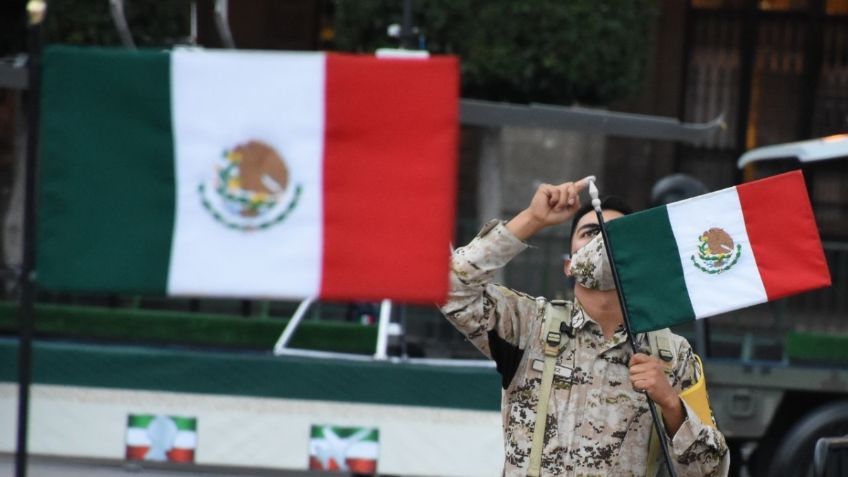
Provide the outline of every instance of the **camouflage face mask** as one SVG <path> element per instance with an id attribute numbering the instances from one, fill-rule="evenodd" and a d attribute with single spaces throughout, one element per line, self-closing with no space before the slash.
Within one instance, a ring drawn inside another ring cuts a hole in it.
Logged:
<path id="1" fill-rule="evenodd" d="M 575 252 L 572 258 L 571 267 L 571 272 L 577 283 L 586 288 L 606 291 L 615 289 L 615 286 L 608 257 L 606 252 L 602 236 L 599 232 L 593 239 Z"/>

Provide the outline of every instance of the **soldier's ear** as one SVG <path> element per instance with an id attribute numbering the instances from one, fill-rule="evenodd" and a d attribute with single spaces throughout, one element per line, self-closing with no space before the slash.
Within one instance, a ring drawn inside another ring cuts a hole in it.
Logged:
<path id="1" fill-rule="evenodd" d="M 571 268 L 571 263 L 572 263 L 571 259 L 569 255 L 565 255 L 567 256 L 564 256 L 564 263 L 563 270 L 565 275 L 570 278 L 572 277 Z"/>

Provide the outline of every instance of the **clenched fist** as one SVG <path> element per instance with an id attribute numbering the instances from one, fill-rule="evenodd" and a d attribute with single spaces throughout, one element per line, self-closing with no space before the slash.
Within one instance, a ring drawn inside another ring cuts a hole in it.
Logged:
<path id="1" fill-rule="evenodd" d="M 573 182 L 566 182 L 558 185 L 544 184 L 540 185 L 534 195 L 529 206 L 515 217 L 507 224 L 507 228 L 519 239 L 525 240 L 543 228 L 565 222 L 571 218 L 581 205 L 579 193 L 588 186 L 588 178 Z"/>

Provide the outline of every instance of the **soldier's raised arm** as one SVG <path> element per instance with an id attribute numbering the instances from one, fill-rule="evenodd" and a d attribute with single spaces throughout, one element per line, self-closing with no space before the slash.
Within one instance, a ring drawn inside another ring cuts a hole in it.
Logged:
<path id="1" fill-rule="evenodd" d="M 535 316 L 540 304 L 536 299 L 527 295 L 493 283 L 496 272 L 527 247 L 524 241 L 545 227 L 562 223 L 570 219 L 580 207 L 579 192 L 588 185 L 586 179 L 576 182 L 568 182 L 558 185 L 542 184 L 536 191 L 529 206 L 507 223 L 498 220 L 487 223 L 471 243 L 454 251 L 451 261 L 451 287 L 447 301 L 441 308 L 445 316 L 482 352 L 489 358 L 494 358 L 491 343 L 496 337 L 514 347 L 524 350 L 529 329 L 528 319 Z"/>

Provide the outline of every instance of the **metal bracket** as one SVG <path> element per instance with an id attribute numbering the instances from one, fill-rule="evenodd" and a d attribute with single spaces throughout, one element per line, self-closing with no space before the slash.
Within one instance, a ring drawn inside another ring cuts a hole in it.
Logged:
<path id="1" fill-rule="evenodd" d="M 128 25 L 125 12 L 125 0 L 109 0 L 110 12 L 117 31 L 121 41 L 124 47 L 132 49 L 137 48 Z M 216 0 L 214 6 L 214 16 L 216 28 L 224 47 L 230 49 L 235 49 L 236 47 L 229 25 L 228 10 L 228 0 Z M 196 12 L 196 6 L 192 1 L 192 13 L 191 18 L 192 22 L 191 33 L 193 41 L 196 34 L 196 20 L 195 16 Z"/>
<path id="2" fill-rule="evenodd" d="M 0 59 L 0 88 L 4 88 L 20 90 L 27 89 L 28 80 L 27 59 L 26 55 L 22 54 L 12 58 L 6 58 Z"/>
<path id="3" fill-rule="evenodd" d="M 378 322 L 377 339 L 374 353 L 371 357 L 349 353 L 320 351 L 289 348 L 288 345 L 297 328 L 302 321 L 311 305 L 315 302 L 316 298 L 307 298 L 301 302 L 276 343 L 273 350 L 274 355 L 282 355 L 349 359 L 354 360 L 372 360 L 384 361 L 388 359 L 387 351 L 389 335 L 397 335 L 403 332 L 399 326 L 390 320 L 392 305 L 390 300 L 385 299 L 381 302 Z"/>
<path id="4" fill-rule="evenodd" d="M 228 0 L 215 0 L 214 15 L 216 27 L 221 40 L 225 48 L 231 49 L 235 49 L 236 47 L 229 25 L 228 12 Z"/>
<path id="5" fill-rule="evenodd" d="M 124 6 L 124 0 L 109 0 L 111 15 L 119 36 L 124 47 L 132 49 L 137 49 L 127 23 Z"/>
<path id="6" fill-rule="evenodd" d="M 598 109 L 535 104 L 524 105 L 464 99 L 460 101 L 460 117 L 463 124 L 476 126 L 495 127 L 511 126 L 515 127 L 556 129 L 650 139 L 659 139 L 695 143 L 709 139 L 725 126 L 723 114 L 706 123 L 684 123 L 674 118 L 630 113 L 614 112 Z"/>

